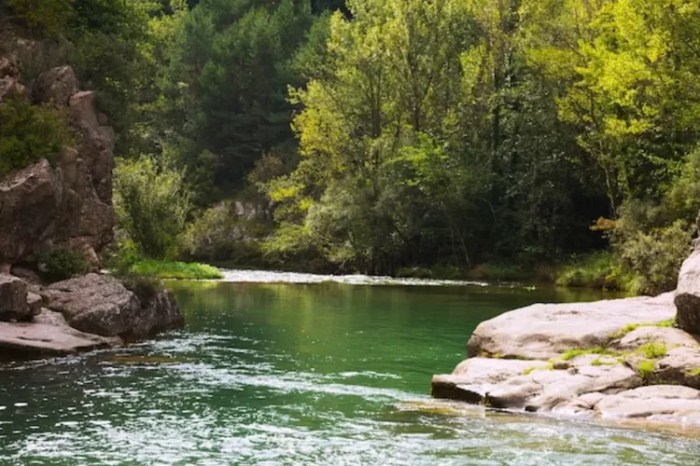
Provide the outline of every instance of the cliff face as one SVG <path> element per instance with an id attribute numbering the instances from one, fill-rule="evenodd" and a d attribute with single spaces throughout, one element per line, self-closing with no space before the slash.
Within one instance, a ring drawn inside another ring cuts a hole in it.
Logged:
<path id="1" fill-rule="evenodd" d="M 0 56 L 0 103 L 10 95 L 29 95 L 36 104 L 51 104 L 66 115 L 75 134 L 73 147 L 66 147 L 53 166 L 45 159 L 0 179 L 0 272 L 9 273 L 14 266 L 36 262 L 39 252 L 60 248 L 67 248 L 81 252 L 94 268 L 99 267 L 99 253 L 112 240 L 114 219 L 111 202 L 114 134 L 105 116 L 96 111 L 94 93 L 79 91 L 77 79 L 72 69 L 66 66 L 51 69 L 41 75 L 33 85 L 31 91 L 20 81 L 17 60 L 13 55 Z"/>

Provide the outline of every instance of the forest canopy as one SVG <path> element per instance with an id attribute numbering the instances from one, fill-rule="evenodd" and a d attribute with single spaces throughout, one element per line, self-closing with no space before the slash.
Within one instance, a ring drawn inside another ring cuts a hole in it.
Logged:
<path id="1" fill-rule="evenodd" d="M 157 241 L 184 257 L 333 271 L 393 274 L 408 268 L 450 267 L 467 270 L 484 263 L 542 264 L 566 262 L 571 256 L 610 251 L 600 273 L 632 277 L 638 292 L 669 288 L 694 228 L 699 202 L 698 162 L 700 129 L 700 4 L 693 0 L 302 0 L 6 0 L 3 13 L 32 32 L 53 55 L 60 54 L 74 66 L 84 84 L 98 91 L 101 105 L 119 132 L 118 154 L 126 167 L 116 174 L 166 167 L 179 173 L 194 206 L 183 216 L 189 225 L 179 240 Z"/>

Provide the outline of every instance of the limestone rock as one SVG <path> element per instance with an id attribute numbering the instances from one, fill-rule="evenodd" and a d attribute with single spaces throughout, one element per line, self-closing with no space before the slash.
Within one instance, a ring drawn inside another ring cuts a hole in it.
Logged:
<path id="1" fill-rule="evenodd" d="M 39 315 L 34 323 L 12 323 L 0 322 L 0 348 L 6 351 L 27 356 L 62 355 L 83 351 L 87 351 L 103 347 L 111 346 L 121 343 L 120 339 L 107 338 L 86 334 L 69 327 L 65 322 L 60 314 L 45 310 Z"/>
<path id="2" fill-rule="evenodd" d="M 71 326 L 84 332 L 105 336 L 119 336 L 126 339 L 138 339 L 150 336 L 158 332 L 182 326 L 183 318 L 174 300 L 167 291 L 161 291 L 144 303 L 132 292 L 126 289 L 121 282 L 111 276 L 94 274 L 84 276 L 52 284 L 41 292 L 46 303 L 46 307 L 62 313 Z"/>
<path id="3" fill-rule="evenodd" d="M 692 388 L 674 385 L 653 385 L 638 388 L 617 394 L 603 397 L 595 406 L 596 412 L 604 419 L 643 419 L 659 421 L 669 421 L 682 422 L 688 424 L 700 424 L 700 391 Z"/>
<path id="4" fill-rule="evenodd" d="M 675 304 L 677 308 L 677 314 L 676 319 L 678 327 L 690 333 L 700 335 L 700 250 L 696 249 L 691 254 L 683 263 L 679 275 L 675 298 Z"/>
<path id="5" fill-rule="evenodd" d="M 71 97 L 78 92 L 78 81 L 73 70 L 70 66 L 60 66 L 49 70 L 41 74 L 34 85 L 33 93 L 36 100 L 42 103 L 51 103 L 58 108 L 63 108 L 67 106 Z"/>
<path id="6" fill-rule="evenodd" d="M 614 334 L 629 324 L 638 323 L 660 322 L 674 317 L 673 293 L 667 293 L 653 298 L 645 297 L 602 301 L 590 303 L 556 304 L 537 304 L 506 313 L 482 323 L 477 327 L 469 341 L 467 347 L 469 357 L 484 355 L 496 355 L 507 358 L 546 359 L 555 357 L 569 349 L 577 347 L 585 348 L 606 345 Z"/>
<path id="7" fill-rule="evenodd" d="M 0 262 L 15 263 L 39 251 L 53 234 L 55 213 L 58 207 L 58 202 L 55 177 L 48 161 L 42 160 L 0 181 Z"/>
<path id="8" fill-rule="evenodd" d="M 31 309 L 27 301 L 27 287 L 25 282 L 15 277 L 4 274 L 0 274 L 0 321 L 18 320 L 19 321 L 31 319 Z"/>

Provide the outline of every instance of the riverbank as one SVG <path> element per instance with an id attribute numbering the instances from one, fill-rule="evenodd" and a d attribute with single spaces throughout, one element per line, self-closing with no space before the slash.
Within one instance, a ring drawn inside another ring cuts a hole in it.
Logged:
<path id="1" fill-rule="evenodd" d="M 534 412 L 547 415 L 590 419 L 635 420 L 700 426 L 700 329 L 698 325 L 700 313 L 700 251 L 696 250 L 683 264 L 677 291 L 651 298 L 644 297 L 571 304 L 537 304 L 509 312 L 481 323 L 473 333 L 467 344 L 467 359 L 458 365 L 451 374 L 433 376 L 432 396 L 514 411 Z"/>
<path id="2" fill-rule="evenodd" d="M 39 357 L 65 355 L 106 347 L 121 346 L 127 342 L 147 338 L 165 330 L 182 327 L 184 320 L 177 304 L 169 291 L 149 283 L 123 282 L 111 276 L 92 273 L 46 286 L 26 282 L 10 275 L 0 274 L 0 348 L 4 353 L 13 357 Z"/>

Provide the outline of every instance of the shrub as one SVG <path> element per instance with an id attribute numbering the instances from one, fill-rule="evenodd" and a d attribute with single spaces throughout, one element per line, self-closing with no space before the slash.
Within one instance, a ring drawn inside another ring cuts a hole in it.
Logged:
<path id="1" fill-rule="evenodd" d="M 88 272 L 90 268 L 88 263 L 82 253 L 68 248 L 59 248 L 41 253 L 39 257 L 40 268 L 44 277 L 51 282 L 63 280 Z"/>
<path id="2" fill-rule="evenodd" d="M 610 252 L 603 251 L 573 259 L 572 265 L 566 266 L 556 279 L 557 286 L 579 287 L 598 288 L 596 289 L 627 291 L 631 289 L 634 278 L 631 274 L 625 271 Z"/>
<path id="3" fill-rule="evenodd" d="M 139 253 L 149 258 L 159 259 L 176 257 L 178 251 L 178 236 L 184 231 L 187 215 L 191 208 L 189 191 L 185 187 L 182 172 L 166 167 L 159 167 L 153 159 L 145 157 L 135 160 L 120 160 L 114 172 L 114 203 L 118 226 L 122 229 L 135 246 Z"/>
<path id="4" fill-rule="evenodd" d="M 633 291 L 639 293 L 656 294 L 674 289 L 677 281 L 678 271 L 683 261 L 688 255 L 691 239 L 691 235 L 683 221 L 679 220 L 666 227 L 654 228 L 647 232 L 641 231 L 620 234 L 614 244 L 616 253 L 620 258 L 625 267 L 634 273 L 636 278 Z"/>
<path id="5" fill-rule="evenodd" d="M 42 158 L 46 158 L 53 163 L 56 155 L 70 142 L 70 130 L 59 112 L 48 107 L 34 106 L 24 97 L 17 96 L 8 99 L 0 104 L 0 176 L 4 175 L 11 171 L 28 166 Z"/>
<path id="6" fill-rule="evenodd" d="M 260 252 L 255 239 L 264 236 L 266 229 L 265 225 L 255 218 L 257 212 L 253 211 L 247 215 L 237 213 L 235 204 L 228 202 L 222 202 L 206 210 L 193 222 L 189 225 L 182 237 L 182 250 L 187 256 L 196 260 L 213 261 L 251 259 L 259 256 Z"/>

